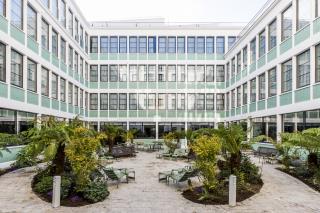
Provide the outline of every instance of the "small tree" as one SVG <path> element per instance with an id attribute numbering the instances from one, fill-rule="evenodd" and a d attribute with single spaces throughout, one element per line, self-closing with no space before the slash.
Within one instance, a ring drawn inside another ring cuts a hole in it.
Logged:
<path id="1" fill-rule="evenodd" d="M 178 144 L 177 142 L 176 135 L 172 132 L 167 133 L 164 137 L 164 141 L 165 145 L 169 148 L 169 153 L 171 153 L 172 154 L 175 150 L 176 149 Z"/>
<path id="2" fill-rule="evenodd" d="M 246 148 L 248 148 L 248 144 L 244 140 L 246 136 L 246 133 L 241 126 L 236 124 L 233 124 L 228 127 L 224 127 L 220 126 L 218 130 L 214 131 L 220 138 L 222 142 L 222 149 L 226 151 L 226 152 L 230 154 L 230 156 L 226 155 L 227 159 L 229 160 L 230 170 L 232 174 L 235 174 L 237 170 L 239 170 L 241 162 L 242 154 L 242 150 Z"/>
<path id="3" fill-rule="evenodd" d="M 104 130 L 102 134 L 104 139 L 107 143 L 109 147 L 109 153 L 112 153 L 113 146 L 115 145 L 116 141 L 117 138 L 122 137 L 123 137 L 123 133 L 124 131 L 121 127 L 113 125 L 106 125 L 105 127 L 104 125 Z"/>
<path id="4" fill-rule="evenodd" d="M 196 167 L 200 172 L 203 179 L 203 181 L 205 192 L 202 198 L 200 199 L 205 199 L 209 198 L 211 193 L 215 193 L 216 189 L 218 185 L 218 181 L 216 177 L 217 171 L 216 167 L 217 157 L 221 150 L 221 140 L 219 137 L 215 136 L 201 136 L 195 140 L 195 143 L 191 146 L 197 156 L 195 162 Z"/>
<path id="5" fill-rule="evenodd" d="M 135 129 L 131 129 L 129 130 L 124 133 L 124 137 L 126 141 L 127 142 L 131 142 L 129 143 L 133 144 L 133 142 L 136 136 L 137 132 L 137 130 Z"/>

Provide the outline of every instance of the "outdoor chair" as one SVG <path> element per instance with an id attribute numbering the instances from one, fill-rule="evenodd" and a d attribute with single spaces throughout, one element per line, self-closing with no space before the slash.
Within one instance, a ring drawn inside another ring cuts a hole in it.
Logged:
<path id="1" fill-rule="evenodd" d="M 173 169 L 170 171 L 159 172 L 158 175 L 158 181 L 160 182 L 164 180 L 166 180 L 166 183 L 168 183 L 168 176 L 172 174 L 174 172 L 181 172 L 191 170 L 191 166 L 186 166 L 183 168 L 177 169 Z"/>
<path id="2" fill-rule="evenodd" d="M 187 158 L 189 153 L 187 149 L 176 149 L 172 156 L 172 158 L 176 159 L 179 158 Z"/>
<path id="3" fill-rule="evenodd" d="M 176 184 L 178 184 L 182 182 L 184 182 L 190 179 L 191 178 L 198 176 L 199 172 L 197 169 L 189 169 L 191 170 L 174 171 L 168 176 L 167 184 L 171 183 L 170 182 L 170 179 L 172 179 L 172 182 Z"/>
<path id="4" fill-rule="evenodd" d="M 170 152 L 168 151 L 170 151 L 168 147 L 165 146 L 164 149 L 159 152 L 156 156 L 156 158 L 161 158 L 165 155 L 166 156 L 170 156 Z"/>
<path id="5" fill-rule="evenodd" d="M 129 182 L 129 178 L 132 178 L 135 179 L 135 172 L 132 170 L 129 171 L 128 169 L 119 169 L 107 168 L 103 168 L 105 175 L 106 173 L 107 178 L 113 181 L 116 181 L 117 185 L 117 188 L 122 179 L 125 179 L 127 183 Z M 134 176 L 131 176 L 129 177 L 129 173 L 134 174 Z"/>

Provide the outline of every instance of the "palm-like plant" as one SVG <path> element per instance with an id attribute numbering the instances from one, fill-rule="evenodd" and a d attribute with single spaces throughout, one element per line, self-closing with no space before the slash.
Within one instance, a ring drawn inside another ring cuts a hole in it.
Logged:
<path id="1" fill-rule="evenodd" d="M 308 129 L 301 132 L 287 133 L 283 133 L 281 134 L 282 142 L 289 143 L 293 145 L 293 146 L 300 147 L 308 151 L 308 168 L 311 169 L 315 168 L 319 168 L 318 158 L 318 154 L 320 151 L 320 128 L 310 128 L 312 129 Z"/>
<path id="2" fill-rule="evenodd" d="M 104 125 L 104 130 L 102 134 L 104 139 L 107 143 L 109 147 L 109 153 L 112 153 L 113 146 L 115 145 L 116 141 L 117 138 L 122 137 L 123 137 L 123 131 L 124 131 L 121 127 L 113 125 L 106 125 L 105 127 Z"/>
<path id="3" fill-rule="evenodd" d="M 131 129 L 125 132 L 124 133 L 124 137 L 126 141 L 126 142 L 130 142 L 132 145 L 137 133 L 137 129 Z"/>
<path id="4" fill-rule="evenodd" d="M 23 144 L 23 141 L 21 136 L 19 135 L 13 135 L 4 133 L 0 133 L 0 157 L 3 157 L 3 151 L 11 153 L 10 152 L 10 150 L 6 147 L 13 145 L 19 145 Z"/>
<path id="5" fill-rule="evenodd" d="M 244 142 L 245 136 L 246 138 L 246 133 L 240 125 L 232 124 L 232 125 L 226 128 L 221 126 L 214 132 L 221 138 L 222 142 L 222 150 L 223 150 L 230 154 L 229 160 L 230 166 L 230 172 L 234 174 L 240 167 L 241 160 L 242 154 L 242 150 L 248 147 L 248 143 Z"/>

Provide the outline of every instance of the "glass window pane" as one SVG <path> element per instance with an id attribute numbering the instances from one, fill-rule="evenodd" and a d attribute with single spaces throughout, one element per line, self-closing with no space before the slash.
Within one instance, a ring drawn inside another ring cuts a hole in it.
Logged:
<path id="1" fill-rule="evenodd" d="M 21 0 L 11 0 L 11 24 L 12 24 L 18 28 L 22 30 L 23 30 L 23 1 Z"/>
<path id="2" fill-rule="evenodd" d="M 213 54 L 214 52 L 214 37 L 206 37 L 206 53 L 209 54 Z"/>
<path id="3" fill-rule="evenodd" d="M 108 75 L 109 77 L 108 70 L 108 65 L 101 65 L 100 68 L 100 81 L 103 82 L 108 82 Z"/>
<path id="4" fill-rule="evenodd" d="M 301 29 L 310 23 L 311 19 L 312 10 L 311 7 L 311 1 L 309 0 L 299 0 L 298 2 L 297 0 L 297 5 L 298 9 L 297 12 L 298 16 L 297 25 L 297 30 L 299 30 Z"/>
<path id="5" fill-rule="evenodd" d="M 27 65 L 27 89 L 34 92 L 37 92 L 37 64 L 31 60 L 29 59 L 28 58 Z"/>
<path id="6" fill-rule="evenodd" d="M 100 53 L 108 53 L 108 37 L 100 37 Z M 90 44 L 95 46 L 93 47 L 94 49 L 90 51 L 94 51 L 96 54 L 97 52 L 98 41 L 97 36 L 96 38 L 95 36 L 93 41 L 91 41 L 91 43 L 94 42 L 93 44 Z"/>
<path id="7" fill-rule="evenodd" d="M 166 41 L 167 43 L 167 38 L 165 37 L 159 37 L 158 40 L 159 44 L 158 45 L 158 52 L 161 53 L 166 53 L 167 46 Z"/>
<path id="8" fill-rule="evenodd" d="M 269 26 L 269 51 L 275 47 L 276 47 L 277 43 L 277 20 L 275 19 Z"/>
<path id="9" fill-rule="evenodd" d="M 177 40 L 177 52 L 180 53 L 185 53 L 185 37 L 178 37 Z"/>
<path id="10" fill-rule="evenodd" d="M 23 56 L 17 52 L 13 50 L 11 52 L 11 84 L 22 88 L 23 86 Z"/>
<path id="11" fill-rule="evenodd" d="M 29 5 L 28 4 L 27 15 L 27 34 L 28 36 L 36 41 L 37 39 L 37 14 L 35 10 Z"/>
<path id="12" fill-rule="evenodd" d="M 188 37 L 187 40 L 187 49 L 188 51 L 186 52 L 191 53 L 195 53 L 195 37 Z"/>
<path id="13" fill-rule="evenodd" d="M 6 80 L 6 46 L 4 44 L 0 43 L 0 81 L 1 81 L 5 82 Z"/>
<path id="14" fill-rule="evenodd" d="M 283 41 L 291 37 L 292 35 L 292 23 L 293 15 L 292 6 L 290 6 L 282 13 L 282 17 L 281 36 L 281 41 Z"/>
<path id="15" fill-rule="evenodd" d="M 297 56 L 297 88 L 299 88 L 305 86 L 310 85 L 310 52 L 309 50 Z"/>
<path id="16" fill-rule="evenodd" d="M 42 67 L 41 78 L 41 94 L 45 96 L 49 96 L 49 70 L 46 69 Z"/>
<path id="17" fill-rule="evenodd" d="M 287 92 L 292 90 L 292 60 L 290 60 L 282 64 L 282 76 L 281 81 L 282 93 Z"/>

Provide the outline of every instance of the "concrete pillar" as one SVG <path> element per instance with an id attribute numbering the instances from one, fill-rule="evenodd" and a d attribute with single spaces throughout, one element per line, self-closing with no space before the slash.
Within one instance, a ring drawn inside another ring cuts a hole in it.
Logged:
<path id="1" fill-rule="evenodd" d="M 276 137 L 277 143 L 279 143 L 281 142 L 281 137 L 280 135 L 283 131 L 283 116 L 281 114 L 277 114 L 276 117 L 276 121 L 277 129 L 276 127 L 277 131 L 277 139 Z"/>
<path id="2" fill-rule="evenodd" d="M 60 195 L 61 191 L 60 193 L 61 187 L 61 176 L 54 176 L 53 181 L 53 188 L 52 203 L 52 207 L 55 208 L 59 207 L 60 205 Z"/>
<path id="3" fill-rule="evenodd" d="M 157 126 L 155 126 L 156 130 L 156 139 L 158 142 L 159 134 L 159 123 L 157 120 L 155 125 Z"/>
<path id="4" fill-rule="evenodd" d="M 234 175 L 230 175 L 229 180 L 229 206 L 233 207 L 236 206 L 236 181 L 237 177 Z"/>
<path id="5" fill-rule="evenodd" d="M 252 138 L 253 134 L 253 132 L 252 119 L 253 118 L 249 117 L 247 119 L 247 138 L 249 142 Z"/>

